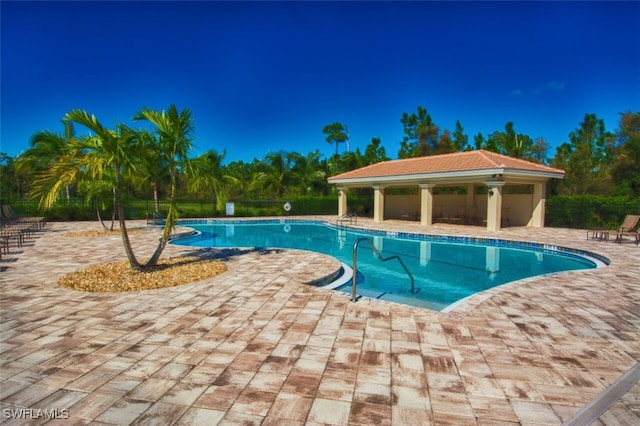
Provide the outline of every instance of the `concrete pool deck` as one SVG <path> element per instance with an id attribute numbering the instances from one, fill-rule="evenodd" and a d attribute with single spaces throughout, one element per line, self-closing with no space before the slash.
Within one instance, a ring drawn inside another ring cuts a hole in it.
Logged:
<path id="1" fill-rule="evenodd" d="M 64 238 L 64 232 L 100 228 L 97 223 L 52 223 L 21 247 L 12 246 L 2 257 L 0 316 L 0 421 L 4 424 L 43 424 L 46 416 L 58 416 L 48 424 L 262 424 L 266 425 L 337 424 L 494 424 L 555 425 L 567 421 L 640 362 L 640 246 L 587 240 L 583 230 L 511 228 L 492 234 L 482 228 L 439 224 L 424 230 L 416 222 L 386 221 L 380 224 L 358 218 L 358 226 L 373 229 L 533 241 L 595 252 L 612 260 L 608 267 L 527 279 L 475 295 L 446 314 L 382 301 L 361 300 L 352 304 L 344 294 L 303 284 L 336 272 L 338 261 L 317 253 L 275 250 L 227 252 L 223 258 L 229 270 L 214 278 L 177 287 L 133 293 L 82 293 L 59 288 L 56 282 L 63 274 L 95 264 L 125 259 L 120 237 Z M 636 384 L 596 420 L 593 424 L 640 424 L 640 384 Z M 151 255 L 159 234 L 152 231 L 131 236 L 138 257 Z M 196 249 L 169 245 L 163 258 L 200 251 Z M 333 221 L 336 217 L 301 218 Z"/>

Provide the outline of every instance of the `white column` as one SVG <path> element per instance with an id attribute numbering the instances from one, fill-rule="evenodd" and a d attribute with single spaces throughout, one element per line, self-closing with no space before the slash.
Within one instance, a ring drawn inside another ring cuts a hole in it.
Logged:
<path id="1" fill-rule="evenodd" d="M 502 190 L 505 183 L 502 181 L 487 181 L 488 191 L 487 214 L 487 231 L 497 231 L 501 229 Z"/>
<path id="2" fill-rule="evenodd" d="M 347 189 L 343 187 L 338 187 L 339 194 L 338 203 L 338 215 L 339 217 L 344 215 L 347 214 L 348 210 L 347 203 Z"/>
<path id="3" fill-rule="evenodd" d="M 532 207 L 532 211 L 530 220 L 527 226 L 538 228 L 543 228 L 545 223 L 545 216 L 546 194 L 546 183 L 538 183 L 533 185 Z"/>
<path id="4" fill-rule="evenodd" d="M 421 190 L 420 207 L 420 214 L 421 226 L 431 226 L 433 223 L 432 214 L 433 216 L 433 192 L 434 184 L 418 184 Z"/>
<path id="5" fill-rule="evenodd" d="M 497 274 L 500 270 L 500 247 L 486 246 L 486 269 L 489 274 Z"/>
<path id="6" fill-rule="evenodd" d="M 420 241 L 420 265 L 423 266 L 427 265 L 431 258 L 431 242 L 425 241 Z"/>
<path id="7" fill-rule="evenodd" d="M 374 222 L 382 222 L 384 219 L 384 187 L 381 185 L 373 185 L 374 193 L 374 219 L 373 217 Z"/>

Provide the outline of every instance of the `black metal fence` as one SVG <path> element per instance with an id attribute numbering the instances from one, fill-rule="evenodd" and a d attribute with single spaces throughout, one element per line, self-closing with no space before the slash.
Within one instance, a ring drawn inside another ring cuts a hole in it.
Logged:
<path id="1" fill-rule="evenodd" d="M 589 229 L 601 227 L 608 227 L 612 229 L 619 225 L 627 214 L 640 214 L 640 199 L 630 200 L 626 199 L 594 196 L 572 197 L 557 196 L 548 200 L 546 204 L 546 226 L 582 229 Z M 233 217 L 244 217 L 303 215 L 337 215 L 337 197 L 304 197 L 281 200 L 233 200 Z M 19 215 L 38 216 L 45 215 L 49 221 L 97 220 L 96 205 L 83 199 L 60 199 L 45 213 L 38 208 L 38 202 L 34 200 L 17 199 L 2 201 L 11 206 L 14 212 Z M 180 217 L 190 218 L 219 217 L 227 217 L 227 210 L 223 205 L 222 209 L 215 208 L 211 200 L 180 200 L 177 204 Z M 126 200 L 125 205 L 125 213 L 128 219 L 143 219 L 155 210 L 154 200 Z M 357 211 L 359 215 L 368 216 L 371 210 L 371 197 L 349 197 L 349 210 Z M 163 201 L 159 203 L 160 212 L 166 214 L 168 203 Z M 111 216 L 111 208 L 100 211 L 101 216 L 106 219 Z"/>
<path id="2" fill-rule="evenodd" d="M 618 198 L 586 196 L 580 197 L 569 197 L 560 196 L 549 199 L 546 203 L 545 220 L 546 226 L 580 229 L 592 229 L 602 227 L 613 229 L 620 225 L 626 215 L 631 214 L 640 214 L 640 199 L 631 200 Z"/>

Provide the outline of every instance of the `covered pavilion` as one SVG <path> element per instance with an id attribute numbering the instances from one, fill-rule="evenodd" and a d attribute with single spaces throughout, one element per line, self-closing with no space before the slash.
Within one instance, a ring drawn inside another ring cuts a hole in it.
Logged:
<path id="1" fill-rule="evenodd" d="M 373 188 L 374 199 L 373 208 L 373 221 L 381 222 L 388 218 L 419 219 L 422 226 L 429 226 L 438 220 L 456 223 L 486 224 L 487 231 L 498 231 L 505 224 L 544 228 L 546 185 L 550 179 L 562 179 L 565 175 L 563 170 L 483 150 L 395 160 L 377 163 L 328 178 L 328 183 L 337 185 L 339 193 L 338 217 L 348 214 L 347 191 L 352 188 Z M 390 188 L 418 188 L 418 195 L 407 194 L 386 194 Z M 435 187 L 466 187 L 466 195 L 464 190 L 434 195 Z M 503 194 L 505 185 L 516 185 L 526 189 L 523 193 Z"/>

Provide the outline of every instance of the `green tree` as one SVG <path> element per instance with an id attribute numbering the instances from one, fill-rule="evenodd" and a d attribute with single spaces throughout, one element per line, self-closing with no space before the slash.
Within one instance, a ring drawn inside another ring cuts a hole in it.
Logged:
<path id="1" fill-rule="evenodd" d="M 615 158 L 612 165 L 611 174 L 616 186 L 616 192 L 620 195 L 625 195 L 631 197 L 640 197 L 640 112 L 633 113 L 629 111 L 621 115 L 619 122 L 619 128 L 615 135 Z"/>
<path id="2" fill-rule="evenodd" d="M 20 171 L 17 166 L 17 160 L 20 158 L 15 159 L 4 152 L 0 152 L 0 192 L 3 198 L 21 198 L 26 191 L 29 180 L 28 172 Z"/>
<path id="3" fill-rule="evenodd" d="M 339 122 L 334 123 L 330 124 L 323 127 L 322 132 L 326 135 L 325 140 L 330 144 L 335 144 L 336 148 L 335 155 L 337 158 L 338 154 L 338 145 L 345 142 L 349 139 L 348 130 L 347 126 Z"/>
<path id="4" fill-rule="evenodd" d="M 470 148 L 468 144 L 468 137 L 465 133 L 462 125 L 459 120 L 456 120 L 455 126 L 453 134 L 453 148 L 454 152 L 459 152 L 468 151 Z"/>
<path id="5" fill-rule="evenodd" d="M 293 157 L 284 151 L 278 151 L 280 152 L 268 153 L 260 164 L 254 179 L 254 184 L 259 188 L 265 191 L 269 194 L 281 199 L 292 180 L 293 176 L 292 167 L 293 161 Z"/>
<path id="6" fill-rule="evenodd" d="M 486 141 L 483 135 L 480 132 L 474 136 L 474 146 L 476 150 L 484 149 L 485 145 L 486 145 Z"/>
<path id="7" fill-rule="evenodd" d="M 547 144 L 542 138 L 535 141 L 528 135 L 516 133 L 513 122 L 507 122 L 505 125 L 505 132 L 496 131 L 490 134 L 484 144 L 483 149 L 509 156 L 526 160 L 543 163 L 545 160 L 547 149 Z"/>
<path id="8" fill-rule="evenodd" d="M 401 147 L 398 156 L 401 158 L 417 157 L 431 155 L 435 152 L 438 142 L 439 129 L 433 122 L 425 107 L 417 106 L 417 113 L 408 114 L 407 112 L 403 113 L 400 121 L 403 125 L 405 135 L 401 143 Z"/>
<path id="9" fill-rule="evenodd" d="M 226 150 L 219 154 L 214 150 L 210 150 L 192 160 L 191 167 L 187 172 L 190 189 L 195 192 L 200 191 L 204 191 L 211 194 L 212 198 L 212 205 L 214 213 L 217 209 L 221 209 L 224 203 L 225 184 L 236 185 L 240 182 L 238 179 L 226 173 L 226 169 L 222 165 L 226 154 Z"/>
<path id="10" fill-rule="evenodd" d="M 170 186 L 169 205 L 162 237 L 154 253 L 144 267 L 147 268 L 155 266 L 168 242 L 178 216 L 176 204 L 176 196 L 177 182 L 179 170 L 192 170 L 189 155 L 194 137 L 192 113 L 188 108 L 179 112 L 175 105 L 170 105 L 167 110 L 157 111 L 146 108 L 141 109 L 133 118 L 137 121 L 145 121 L 154 125 L 157 136 L 157 150 L 160 154 L 159 158 L 161 163 L 166 165 L 170 180 Z"/>
<path id="11" fill-rule="evenodd" d="M 388 161 L 390 157 L 387 157 L 385 148 L 381 145 L 381 139 L 377 137 L 373 137 L 370 142 L 365 149 L 364 160 L 364 165 L 369 165 L 384 161 Z"/>
<path id="12" fill-rule="evenodd" d="M 340 170 L 344 171 L 348 171 L 357 169 L 366 166 L 365 158 L 362 154 L 359 148 L 354 151 L 347 152 L 338 158 L 338 162 L 340 166 Z"/>
<path id="13" fill-rule="evenodd" d="M 66 157 L 68 145 L 73 139 L 75 135 L 74 127 L 72 123 L 63 121 L 64 129 L 64 133 L 61 134 L 50 131 L 40 131 L 34 134 L 31 139 L 31 147 L 20 155 L 17 162 L 18 171 L 26 173 L 37 173 L 48 170 L 52 164 Z M 71 198 L 70 187 L 76 182 L 70 182 L 66 184 L 64 189 L 67 200 Z"/>
<path id="14" fill-rule="evenodd" d="M 294 163 L 292 169 L 293 180 L 297 182 L 299 188 L 302 195 L 306 195 L 313 191 L 316 188 L 322 185 L 326 176 L 323 170 L 322 171 L 320 160 L 321 156 L 320 151 L 316 150 L 309 153 L 305 156 L 295 152 L 290 154 L 290 158 L 292 158 Z"/>
<path id="15" fill-rule="evenodd" d="M 47 209 L 52 206 L 62 189 L 71 183 L 77 182 L 79 177 L 98 181 L 109 180 L 113 177 L 113 187 L 116 206 L 125 253 L 132 268 L 141 270 L 141 266 L 134 255 L 126 227 L 122 197 L 124 175 L 133 171 L 135 147 L 137 142 L 137 133 L 123 124 L 118 125 L 115 129 L 111 130 L 104 127 L 95 116 L 81 110 L 73 110 L 64 115 L 63 122 L 81 124 L 93 133 L 82 137 L 74 137 L 68 141 L 63 155 L 56 157 L 49 167 L 38 175 L 33 184 L 33 194 L 40 197 L 42 207 Z"/>
<path id="16" fill-rule="evenodd" d="M 607 152 L 609 136 L 605 130 L 604 121 L 593 114 L 586 114 L 583 121 L 578 128 L 569 134 L 570 142 L 566 142 L 558 147 L 552 165 L 565 170 L 564 182 L 560 187 L 562 193 L 569 195 L 604 194 L 610 193 L 612 188 L 609 173 L 611 159 Z"/>
<path id="17" fill-rule="evenodd" d="M 138 157 L 141 159 L 137 166 L 139 171 L 135 176 L 142 184 L 148 182 L 152 191 L 154 203 L 154 211 L 159 214 L 159 193 L 161 183 L 170 183 L 170 174 L 169 165 L 167 157 L 162 151 L 158 149 L 160 142 L 158 139 L 159 135 L 157 132 L 151 132 L 143 131 L 139 133 L 139 138 Z"/>

